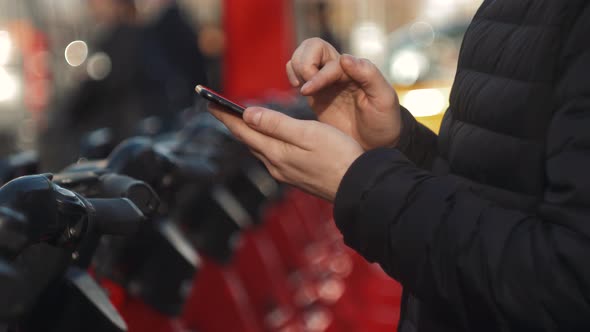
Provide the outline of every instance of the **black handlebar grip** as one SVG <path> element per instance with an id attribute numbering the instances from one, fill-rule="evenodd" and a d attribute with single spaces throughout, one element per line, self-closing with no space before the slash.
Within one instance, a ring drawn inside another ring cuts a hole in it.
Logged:
<path id="1" fill-rule="evenodd" d="M 102 193 L 105 197 L 125 197 L 132 201 L 146 217 L 150 217 L 156 214 L 160 202 L 157 195 L 149 185 L 142 181 L 137 180 L 128 176 L 112 173 L 101 176 L 100 178 Z"/>
<path id="2" fill-rule="evenodd" d="M 110 199 L 89 199 L 87 200 L 92 206 L 94 210 L 91 215 L 91 222 L 93 222 L 98 232 L 102 234 L 117 235 L 133 235 L 138 231 L 142 222 L 146 219 L 144 215 L 131 200 L 124 198 L 114 198 Z"/>
<path id="3" fill-rule="evenodd" d="M 12 255 L 18 254 L 27 244 L 29 240 L 28 237 L 28 224 L 24 215 L 8 208 L 0 206 L 0 253 L 6 253 Z"/>

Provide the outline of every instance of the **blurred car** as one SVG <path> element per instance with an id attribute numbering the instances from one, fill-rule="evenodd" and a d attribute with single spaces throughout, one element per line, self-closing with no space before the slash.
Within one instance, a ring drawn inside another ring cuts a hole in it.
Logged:
<path id="1" fill-rule="evenodd" d="M 410 25 L 405 26 L 393 32 L 389 37 L 387 43 L 387 52 L 385 72 L 391 82 L 398 93 L 401 103 L 413 114 L 415 118 L 435 132 L 438 132 L 444 113 L 448 107 L 449 97 L 457 66 L 458 57 L 463 36 L 470 22 L 460 22 L 439 26 L 434 26 L 426 22 L 416 22 Z"/>

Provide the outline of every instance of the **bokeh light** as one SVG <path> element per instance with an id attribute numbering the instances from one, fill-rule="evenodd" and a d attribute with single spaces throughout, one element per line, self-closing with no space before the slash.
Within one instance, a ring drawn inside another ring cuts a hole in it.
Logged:
<path id="1" fill-rule="evenodd" d="M 371 60 L 379 66 L 383 61 L 385 46 L 385 34 L 382 28 L 377 24 L 373 22 L 362 22 L 353 29 L 351 41 L 351 50 L 354 55 Z"/>
<path id="2" fill-rule="evenodd" d="M 14 98 L 17 92 L 18 88 L 18 84 L 16 80 L 12 75 L 8 73 L 6 69 L 0 66 L 0 102 L 10 100 Z"/>
<path id="3" fill-rule="evenodd" d="M 444 112 L 447 104 L 446 96 L 445 92 L 440 89 L 416 89 L 409 92 L 402 97 L 401 103 L 410 110 L 415 117 L 424 117 L 436 115 Z"/>
<path id="4" fill-rule="evenodd" d="M 85 41 L 80 40 L 76 40 L 68 44 L 66 48 L 64 53 L 66 61 L 70 66 L 75 67 L 79 66 L 84 63 L 88 55 L 88 47 Z"/>
<path id="5" fill-rule="evenodd" d="M 112 66 L 111 59 L 106 53 L 102 52 L 98 52 L 89 57 L 87 64 L 87 72 L 90 78 L 94 80 L 101 80 L 105 78 L 110 74 Z"/>
<path id="6" fill-rule="evenodd" d="M 417 82 L 421 74 L 429 69 L 429 63 L 425 55 L 419 52 L 411 50 L 404 50 L 392 56 L 390 69 L 390 75 L 394 83 L 408 86 Z"/>
<path id="7" fill-rule="evenodd" d="M 6 64 L 9 60 L 12 50 L 12 41 L 8 32 L 4 30 L 0 31 L 0 65 L 2 65 Z"/>

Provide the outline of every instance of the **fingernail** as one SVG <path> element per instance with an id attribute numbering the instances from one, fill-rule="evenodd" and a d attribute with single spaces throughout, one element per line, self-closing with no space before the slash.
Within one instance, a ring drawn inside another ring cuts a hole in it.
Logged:
<path id="1" fill-rule="evenodd" d="M 255 126 L 259 126 L 261 117 L 262 115 L 262 110 L 258 108 L 251 108 L 246 114 L 245 118 L 244 118 L 246 122 Z"/>

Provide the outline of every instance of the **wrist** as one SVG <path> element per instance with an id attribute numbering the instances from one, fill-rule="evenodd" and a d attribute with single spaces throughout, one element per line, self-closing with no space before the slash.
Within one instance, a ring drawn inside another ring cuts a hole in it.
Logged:
<path id="1" fill-rule="evenodd" d="M 402 111 L 402 107 L 398 104 L 397 103 L 394 113 L 394 117 L 395 117 L 393 121 L 394 125 L 398 127 L 393 129 L 394 135 L 393 139 L 390 145 L 386 147 L 393 148 L 397 148 L 400 144 L 401 139 L 402 135 L 404 132 L 404 123 L 402 115 L 401 116 Z"/>
<path id="2" fill-rule="evenodd" d="M 411 132 L 415 126 L 416 126 L 417 122 L 411 113 L 404 107 L 400 105 L 398 114 L 399 118 L 399 134 L 396 141 L 395 145 L 391 147 L 404 151 L 410 143 Z"/>

